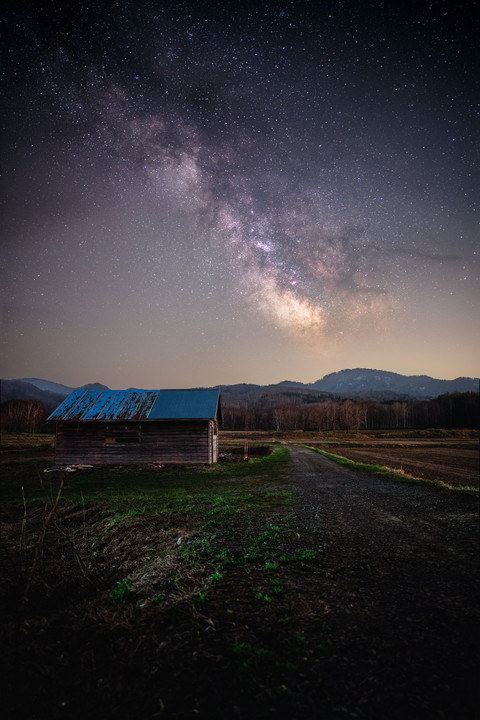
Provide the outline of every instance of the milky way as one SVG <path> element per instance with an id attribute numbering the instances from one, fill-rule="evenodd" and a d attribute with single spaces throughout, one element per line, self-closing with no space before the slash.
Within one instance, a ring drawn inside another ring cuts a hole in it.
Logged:
<path id="1" fill-rule="evenodd" d="M 4 51 L 4 182 L 5 292 L 3 315 L 8 360 L 4 372 L 11 376 L 40 373 L 25 362 L 25 347 L 35 345 L 32 362 L 61 378 L 65 361 L 81 374 L 83 339 L 91 333 L 102 380 L 128 384 L 134 364 L 139 384 L 153 379 L 149 363 L 142 360 L 138 346 L 172 364 L 179 353 L 190 355 L 223 345 L 236 355 L 235 337 L 247 328 L 268 356 L 268 342 L 289 344 L 289 362 L 278 371 L 294 377 L 296 366 L 321 376 L 320 351 L 331 353 L 328 371 L 360 337 L 374 344 L 393 327 L 413 344 L 427 338 L 432 358 L 423 352 L 419 372 L 466 374 L 478 294 L 478 222 L 474 211 L 478 192 L 478 94 L 475 75 L 476 18 L 468 3 L 275 3 L 258 10 L 247 4 L 76 2 L 53 2 L 38 10 L 28 3 L 15 3 L 7 12 L 8 31 Z M 461 315 L 461 333 L 454 342 L 468 338 L 462 357 L 437 364 L 441 325 L 457 327 Z M 386 369 L 413 371 L 415 367 L 399 366 L 393 352 L 377 356 Z M 188 384 L 187 378 L 171 373 L 171 383 Z M 115 348 L 117 366 L 108 359 L 108 348 Z M 191 345 L 177 337 L 183 333 L 192 337 Z M 196 382 L 216 381 L 199 373 Z M 295 351 L 307 362 L 298 366 Z"/>

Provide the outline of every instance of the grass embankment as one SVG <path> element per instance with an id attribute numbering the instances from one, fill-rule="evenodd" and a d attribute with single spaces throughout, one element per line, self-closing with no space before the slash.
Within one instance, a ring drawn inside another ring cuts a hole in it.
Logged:
<path id="1" fill-rule="evenodd" d="M 63 472 L 43 473 L 46 461 L 29 459 L 21 467 L 15 462 L 4 466 L 9 481 L 1 485 L 0 498 L 12 507 L 23 508 L 22 528 L 23 544 L 27 549 L 30 529 L 33 543 L 38 536 L 39 521 L 52 523 L 52 536 L 62 523 L 69 528 L 76 551 L 87 552 L 85 537 L 96 548 L 92 555 L 82 558 L 82 571 L 90 582 L 103 587 L 106 576 L 112 578 L 111 601 L 134 600 L 137 604 L 154 603 L 168 606 L 188 597 L 203 601 L 211 583 L 219 583 L 231 568 L 254 563 L 268 570 L 292 559 L 280 549 L 289 538 L 291 531 L 283 509 L 292 503 L 291 493 L 283 487 L 283 471 L 290 452 L 284 447 L 276 447 L 268 457 L 225 465 L 167 468 L 156 470 L 132 467 L 100 468 L 72 473 Z M 52 507 L 56 511 L 49 517 Z"/>
<path id="2" fill-rule="evenodd" d="M 433 485 L 445 488 L 451 490 L 457 490 L 461 492 L 474 493 L 479 493 L 479 488 L 471 486 L 452 485 L 437 479 L 427 478 L 422 478 L 410 475 L 402 471 L 393 469 L 382 465 L 364 463 L 351 460 L 340 455 L 333 454 L 312 446 L 304 445 L 309 449 L 322 455 L 340 465 L 375 476 L 408 482 L 413 484 L 426 485 Z"/>
<path id="3" fill-rule="evenodd" d="M 3 655 L 16 657 L 30 694 L 5 700 L 16 709 L 37 711 L 52 716 L 60 701 L 67 703 L 71 717 L 116 711 L 118 717 L 130 717 L 141 711 L 146 718 L 165 711 L 172 717 L 201 708 L 211 717 L 226 717 L 238 703 L 245 712 L 267 710 L 271 702 L 284 702 L 285 691 L 311 657 L 324 651 L 305 640 L 312 610 L 301 597 L 324 547 L 317 532 L 299 533 L 292 514 L 292 497 L 284 476 L 289 449 L 277 446 L 269 456 L 244 462 L 189 468 L 104 468 L 74 472 L 42 473 L 49 463 L 40 459 L 6 463 L 1 491 L 6 544 L 9 549 L 9 572 L 3 579 L 3 616 L 7 626 Z M 212 675 L 218 689 L 211 693 Z M 3 671 L 9 676 L 11 664 Z"/>

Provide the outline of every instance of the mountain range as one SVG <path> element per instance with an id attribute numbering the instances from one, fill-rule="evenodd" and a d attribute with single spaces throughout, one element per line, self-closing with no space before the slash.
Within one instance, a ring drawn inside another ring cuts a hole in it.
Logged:
<path id="1" fill-rule="evenodd" d="M 479 391 L 479 379 L 460 377 L 453 380 L 436 379 L 426 375 L 407 376 L 391 372 L 358 368 L 352 370 L 348 369 L 326 375 L 321 379 L 307 386 L 311 389 L 360 397 L 371 396 L 371 393 L 378 393 L 389 392 L 403 394 L 417 398 L 433 398 L 445 393 Z M 289 380 L 282 384 L 292 385 Z M 303 385 L 302 383 L 293 383 L 293 385 Z"/>
<path id="2" fill-rule="evenodd" d="M 221 389 L 224 404 L 236 405 L 243 404 L 253 405 L 296 404 L 305 404 L 323 401 L 327 399 L 340 400 L 348 398 L 373 399 L 379 401 L 405 400 L 409 401 L 430 399 L 446 393 L 479 391 L 479 378 L 460 377 L 453 380 L 436 379 L 426 375 L 408 376 L 386 371 L 357 368 L 331 373 L 313 383 L 286 381 L 265 386 L 250 384 L 220 385 L 214 387 Z M 31 399 L 41 402 L 48 413 L 54 410 L 71 392 L 77 388 L 38 378 L 22 378 L 10 380 L 1 380 L 1 400 L 14 399 Z M 108 389 L 105 385 L 98 383 L 91 383 L 80 387 L 97 390 Z"/>
<path id="3" fill-rule="evenodd" d="M 72 392 L 77 388 L 67 386 L 57 383 L 35 378 L 27 378 L 10 380 L 2 379 L 0 382 L 0 400 L 3 401 L 11 399 L 31 399 L 40 402 L 44 407 L 47 414 L 49 414 Z M 107 387 L 98 383 L 93 383 L 82 386 L 86 389 L 108 389 Z"/>

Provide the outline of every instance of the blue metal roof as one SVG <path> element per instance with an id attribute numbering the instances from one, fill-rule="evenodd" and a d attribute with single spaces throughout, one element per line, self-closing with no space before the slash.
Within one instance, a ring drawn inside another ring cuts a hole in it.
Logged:
<path id="1" fill-rule="evenodd" d="M 106 421 L 192 419 L 215 419 L 220 412 L 220 393 L 218 389 L 182 390 L 140 390 L 136 389 L 122 390 L 84 390 L 80 388 L 76 390 L 63 401 L 49 417 L 48 420 L 61 421 Z"/>
<path id="2" fill-rule="evenodd" d="M 165 390 L 159 391 L 156 399 L 148 415 L 148 419 L 213 419 L 216 417 L 219 400 L 219 390 L 200 390 Z"/>

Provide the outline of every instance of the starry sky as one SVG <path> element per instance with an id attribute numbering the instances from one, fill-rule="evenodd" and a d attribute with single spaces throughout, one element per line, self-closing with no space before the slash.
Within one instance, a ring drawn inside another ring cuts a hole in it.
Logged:
<path id="1" fill-rule="evenodd" d="M 477 376 L 480 341 L 478 317 L 480 236 L 476 207 L 479 191 L 478 5 L 474 2 L 316 1 L 263 3 L 46 0 L 33 3 L 19 0 L 5 4 L 2 46 L 2 330 L 1 377 L 39 377 L 75 386 L 96 381 L 112 387 L 184 387 L 247 382 L 266 384 L 288 379 L 309 382 L 342 368 L 366 367 L 445 378 Z"/>

